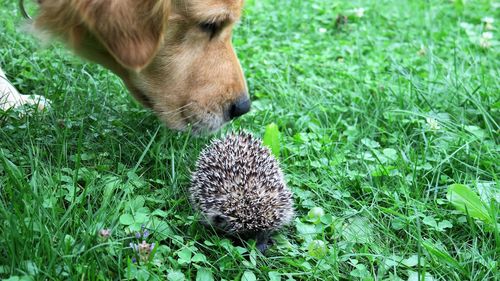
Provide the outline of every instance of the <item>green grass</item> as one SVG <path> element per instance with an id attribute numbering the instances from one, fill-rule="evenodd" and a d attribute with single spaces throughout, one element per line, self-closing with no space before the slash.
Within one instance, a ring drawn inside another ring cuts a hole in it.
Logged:
<path id="1" fill-rule="evenodd" d="M 51 111 L 22 117 L 19 109 L 0 113 L 0 277 L 15 280 L 118 279 L 163 280 L 500 280 L 499 189 L 500 54 L 498 41 L 500 26 L 498 2 L 483 0 L 456 1 L 434 0 L 280 1 L 248 0 L 244 19 L 235 32 L 234 42 L 245 70 L 254 103 L 252 112 L 226 127 L 216 138 L 228 131 L 244 129 L 262 137 L 266 125 L 274 121 L 282 132 L 280 161 L 296 200 L 297 217 L 293 224 L 276 235 L 277 244 L 264 257 L 250 244 L 241 248 L 201 226 L 187 199 L 187 188 L 196 157 L 212 137 L 194 138 L 187 134 L 169 131 L 149 112 L 136 104 L 116 77 L 100 67 L 79 60 L 58 44 L 43 49 L 35 39 L 17 29 L 22 24 L 14 2 L 0 0 L 0 63 L 20 92 L 44 95 L 53 101 Z M 493 218 L 493 222 L 463 212 L 446 199 L 448 187 L 456 183 L 466 185 L 481 198 L 484 209 Z M 151 262 L 132 263 L 133 253 L 129 246 L 142 223 L 150 229 L 149 243 L 157 243 Z M 479 39 L 486 26 L 480 20 L 487 16 L 494 17 L 492 47 L 482 48 Z M 335 25 L 338 14 L 348 15 L 347 24 Z M 351 10 L 362 6 L 367 11 L 358 19 Z M 101 229 L 112 229 L 108 240 L 99 235 Z"/>

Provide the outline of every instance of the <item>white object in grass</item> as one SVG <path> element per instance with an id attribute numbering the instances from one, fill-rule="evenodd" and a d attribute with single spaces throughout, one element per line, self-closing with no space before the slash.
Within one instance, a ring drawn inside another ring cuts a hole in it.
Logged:
<path id="1" fill-rule="evenodd" d="M 0 69 L 0 110 L 5 111 L 9 109 L 19 107 L 25 105 L 36 105 L 39 110 L 44 110 L 48 108 L 50 104 L 48 100 L 41 96 L 37 95 L 24 95 L 20 94 L 18 90 L 12 85 L 1 68 Z"/>
<path id="2" fill-rule="evenodd" d="M 483 32 L 481 35 L 480 40 L 479 38 L 479 43 L 482 48 L 488 48 L 492 46 L 491 41 L 493 38 L 493 33 L 488 31 L 489 32 Z"/>

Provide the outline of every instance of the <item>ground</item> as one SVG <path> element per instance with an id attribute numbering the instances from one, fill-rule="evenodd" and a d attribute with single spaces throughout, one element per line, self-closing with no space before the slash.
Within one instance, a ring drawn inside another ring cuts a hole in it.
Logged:
<path id="1" fill-rule="evenodd" d="M 52 100 L 52 110 L 25 115 L 26 108 L 0 113 L 0 277 L 12 280 L 121 279 L 154 280 L 499 280 L 500 237 L 498 224 L 499 188 L 499 116 L 500 102 L 499 2 L 483 0 L 415 0 L 299 1 L 247 0 L 244 18 L 235 31 L 234 43 L 246 74 L 253 103 L 252 111 L 213 136 L 198 138 L 165 129 L 152 113 L 135 103 L 117 78 L 104 69 L 74 57 L 58 43 L 44 47 L 32 36 L 24 32 L 15 1 L 0 0 L 0 64 L 21 93 L 43 95 Z M 251 243 L 240 247 L 201 225 L 189 205 L 187 189 L 196 158 L 211 138 L 244 129 L 261 138 L 269 123 L 276 123 L 281 133 L 279 159 L 294 197 L 297 216 L 294 222 L 275 236 L 276 245 L 262 256 Z M 454 186 L 469 194 L 466 205 L 446 196 Z"/>

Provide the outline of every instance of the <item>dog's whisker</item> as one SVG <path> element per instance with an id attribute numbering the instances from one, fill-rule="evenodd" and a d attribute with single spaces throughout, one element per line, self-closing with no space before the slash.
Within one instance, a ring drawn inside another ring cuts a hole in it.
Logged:
<path id="1" fill-rule="evenodd" d="M 190 102 L 192 103 L 189 103 L 176 109 L 169 111 L 162 111 L 158 112 L 160 115 L 165 116 L 169 116 L 180 113 L 184 112 L 189 109 L 187 107 L 194 103 Z"/>
<path id="2" fill-rule="evenodd" d="M 196 114 L 192 114 L 190 115 L 189 115 L 185 117 L 184 116 L 184 120 L 188 123 L 189 123 L 189 121 L 192 117 L 196 116 Z M 200 122 L 200 120 L 196 121 L 195 123 L 191 123 L 194 124 L 197 122 Z"/>

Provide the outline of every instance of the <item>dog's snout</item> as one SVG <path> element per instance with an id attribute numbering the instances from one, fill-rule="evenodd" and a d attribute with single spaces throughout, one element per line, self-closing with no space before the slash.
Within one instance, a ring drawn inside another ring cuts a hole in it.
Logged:
<path id="1" fill-rule="evenodd" d="M 230 119 L 234 119 L 245 114 L 250 111 L 251 103 L 250 99 L 245 95 L 245 97 L 239 99 L 230 105 L 228 115 Z"/>

